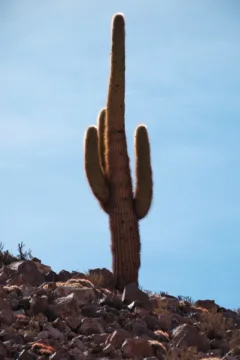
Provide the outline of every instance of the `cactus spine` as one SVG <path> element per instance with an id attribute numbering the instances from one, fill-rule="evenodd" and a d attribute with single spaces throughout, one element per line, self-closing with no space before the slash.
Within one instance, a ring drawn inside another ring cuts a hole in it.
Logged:
<path id="1" fill-rule="evenodd" d="M 125 26 L 123 14 L 117 14 L 113 17 L 112 26 L 112 43 L 110 75 L 106 108 L 101 110 L 99 114 L 97 127 L 92 126 L 87 129 L 85 136 L 85 170 L 88 181 L 93 193 L 109 216 L 111 236 L 112 264 L 114 274 L 116 278 L 116 287 L 122 289 L 127 284 L 133 282 L 138 283 L 138 274 L 140 266 L 140 239 L 138 221 L 147 215 L 151 205 L 153 184 L 150 154 L 150 147 L 147 130 L 144 125 L 138 126 L 135 132 L 135 150 L 136 164 L 135 168 L 136 180 L 136 185 L 133 193 L 125 130 L 125 104 L 124 100 L 125 94 Z"/>

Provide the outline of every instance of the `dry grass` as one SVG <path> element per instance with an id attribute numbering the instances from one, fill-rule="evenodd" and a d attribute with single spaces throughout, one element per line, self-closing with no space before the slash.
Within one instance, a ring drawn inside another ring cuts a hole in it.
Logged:
<path id="1" fill-rule="evenodd" d="M 94 286 L 92 282 L 86 279 L 71 279 L 65 282 L 56 282 L 57 287 L 64 287 L 81 288 L 86 287 L 91 288 L 95 287 Z"/>
<path id="2" fill-rule="evenodd" d="M 153 312 L 155 313 L 153 314 L 160 315 L 169 315 L 173 313 L 169 310 L 168 305 L 166 302 L 161 301 L 160 297 L 156 298 L 157 302 L 157 308 L 155 308 Z"/>
<path id="3" fill-rule="evenodd" d="M 232 337 L 229 343 L 230 344 L 230 348 L 235 350 L 235 352 L 239 353 L 240 356 L 240 329 L 235 329 L 237 330 L 234 330 Z"/>
<path id="4" fill-rule="evenodd" d="M 219 339 L 223 338 L 227 330 L 231 329 L 233 327 L 233 323 L 232 319 L 228 319 L 224 317 L 222 313 L 217 312 L 217 310 L 213 309 L 214 310 L 206 311 L 201 312 L 201 316 L 199 325 L 202 331 L 205 331 L 209 339 Z"/>

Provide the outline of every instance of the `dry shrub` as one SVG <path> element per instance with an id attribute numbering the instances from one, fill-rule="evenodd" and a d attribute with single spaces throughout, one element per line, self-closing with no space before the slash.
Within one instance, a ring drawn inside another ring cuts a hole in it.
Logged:
<path id="1" fill-rule="evenodd" d="M 195 302 L 190 296 L 185 296 L 180 295 L 178 296 L 178 300 L 179 300 L 183 302 L 188 303 L 188 304 L 193 306 Z"/>
<path id="2" fill-rule="evenodd" d="M 18 254 L 19 255 L 15 256 L 7 250 L 4 250 L 4 243 L 2 242 L 0 242 L 0 266 L 8 265 L 14 262 L 21 260 L 30 260 L 33 258 L 31 250 L 23 251 L 24 247 L 25 249 L 25 244 L 22 242 L 18 244 Z"/>
<path id="3" fill-rule="evenodd" d="M 214 309 L 207 311 L 203 311 L 200 316 L 200 321 L 199 325 L 202 331 L 204 331 L 207 335 L 209 339 L 219 339 L 223 338 L 227 330 L 228 330 L 233 327 L 233 323 L 232 319 L 225 318 L 222 313 L 216 311 L 218 310 Z"/>
<path id="4" fill-rule="evenodd" d="M 168 305 L 166 302 L 162 302 L 161 300 L 162 299 L 158 297 L 156 298 L 157 302 L 157 308 L 156 308 L 153 310 L 154 314 L 159 315 L 165 314 L 163 315 L 169 315 L 173 313 L 169 310 Z"/>
<path id="5" fill-rule="evenodd" d="M 234 350 L 234 354 L 236 355 L 240 355 L 240 329 L 236 329 L 235 331 L 234 329 L 230 342 L 229 340 L 230 349 L 233 350 Z"/>
<path id="6" fill-rule="evenodd" d="M 77 288 L 81 288 L 85 287 L 92 288 L 94 287 L 93 282 L 92 284 L 89 280 L 83 279 L 71 279 L 65 282 L 59 282 L 61 281 L 56 282 L 56 286 L 59 287 L 68 287 Z"/>

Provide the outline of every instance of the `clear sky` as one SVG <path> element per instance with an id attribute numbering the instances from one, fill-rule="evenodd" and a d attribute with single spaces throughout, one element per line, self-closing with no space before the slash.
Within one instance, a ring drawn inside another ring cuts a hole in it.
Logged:
<path id="1" fill-rule="evenodd" d="M 209 298 L 228 308 L 240 308 L 240 228 L 240 168 L 239 164 L 240 144 L 240 0 L 133 0 L 109 1 L 49 0 L 35 1 L 1 0 L 0 5 L 0 238 L 11 251 L 16 252 L 17 244 L 23 241 L 43 263 L 50 265 L 56 272 L 62 269 L 85 271 L 90 268 L 103 267 L 111 268 L 110 238 L 107 217 L 92 194 L 85 177 L 83 162 L 83 140 L 85 129 L 95 123 L 99 109 L 105 106 L 109 72 L 110 32 L 112 14 L 123 11 L 126 19 L 126 128 L 132 171 L 134 167 L 133 146 L 134 128 L 140 123 L 146 123 L 150 135 L 154 176 L 154 199 L 151 212 L 140 224 L 142 247 L 142 264 L 140 272 L 140 284 L 143 288 L 155 291 L 166 291 L 173 295 L 189 295 L 195 300 Z"/>

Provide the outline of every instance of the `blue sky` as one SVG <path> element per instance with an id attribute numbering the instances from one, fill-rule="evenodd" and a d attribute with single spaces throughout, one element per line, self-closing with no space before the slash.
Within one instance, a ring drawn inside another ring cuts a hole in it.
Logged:
<path id="1" fill-rule="evenodd" d="M 166 291 L 174 295 L 190 295 L 194 300 L 209 298 L 228 308 L 240 307 L 239 277 L 240 235 L 240 190 L 239 144 L 240 126 L 240 4 L 238 0 L 148 0 L 94 1 L 56 0 L 36 2 L 32 1 L 5 0 L 0 3 L 0 181 L 1 195 L 0 218 L 0 238 L 11 251 L 16 252 L 17 244 L 22 241 L 44 262 L 57 271 L 63 269 L 85 271 L 90 268 L 103 267 L 111 268 L 110 238 L 107 217 L 99 207 L 91 192 L 85 177 L 83 162 L 83 140 L 85 129 L 95 123 L 99 109 L 105 105 L 109 73 L 110 29 L 112 15 L 116 12 L 124 12 L 126 20 L 126 71 L 126 128 L 132 169 L 134 168 L 133 135 L 135 127 L 144 122 L 148 127 L 151 144 L 154 179 L 154 200 L 150 215 L 140 222 L 142 245 L 142 265 L 140 273 L 140 283 L 143 288 L 155 291 Z"/>

